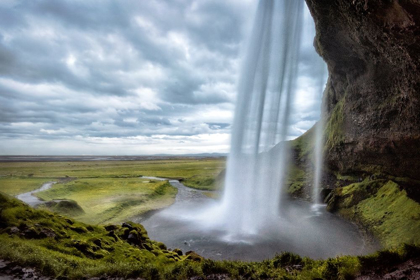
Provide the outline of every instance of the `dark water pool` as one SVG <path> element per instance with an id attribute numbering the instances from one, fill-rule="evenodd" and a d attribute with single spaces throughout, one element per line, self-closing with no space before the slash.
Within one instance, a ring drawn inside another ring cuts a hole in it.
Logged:
<path id="1" fill-rule="evenodd" d="M 325 258 L 340 255 L 359 255 L 372 252 L 375 248 L 366 245 L 356 226 L 328 212 L 322 207 L 314 211 L 311 204 L 303 201 L 289 201 L 285 204 L 282 217 L 270 224 L 257 234 L 232 237 L 218 227 L 205 226 L 212 223 L 212 213 L 209 209 L 204 220 L 194 218 L 195 214 L 206 208 L 212 209 L 217 202 L 208 198 L 201 192 L 186 187 L 174 179 L 171 184 L 178 189 L 176 201 L 172 206 L 144 217 L 138 217 L 133 221 L 142 223 L 148 231 L 150 238 L 165 243 L 170 249 L 178 248 L 184 251 L 194 251 L 204 257 L 219 260 L 240 260 L 257 261 L 274 257 L 278 253 L 287 251 L 314 258 Z"/>

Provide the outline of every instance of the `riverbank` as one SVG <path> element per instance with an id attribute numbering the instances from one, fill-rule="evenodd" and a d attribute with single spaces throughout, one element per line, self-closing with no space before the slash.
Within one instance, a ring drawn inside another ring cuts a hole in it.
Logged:
<path id="1" fill-rule="evenodd" d="M 43 203 L 44 203 L 44 201 L 38 198 L 35 194 L 39 192 L 46 191 L 52 187 L 57 182 L 49 182 L 45 183 L 38 189 L 28 192 L 17 195 L 16 198 L 20 200 L 33 207 L 37 206 Z"/>

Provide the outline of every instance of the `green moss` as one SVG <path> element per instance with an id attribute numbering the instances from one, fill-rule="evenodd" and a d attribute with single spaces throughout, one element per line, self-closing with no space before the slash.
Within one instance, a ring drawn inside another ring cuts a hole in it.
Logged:
<path id="1" fill-rule="evenodd" d="M 146 268 L 154 265 L 160 271 L 164 271 L 163 267 L 168 264 L 185 259 L 185 256 L 180 256 L 175 252 L 168 252 L 163 244 L 152 241 L 147 237 L 147 233 L 143 226 L 128 222 L 126 226 L 114 226 L 105 228 L 100 226 L 87 225 L 65 217 L 42 210 L 35 210 L 15 199 L 0 193 L 0 257 L 14 261 L 24 265 L 36 266 L 42 273 L 56 277 L 62 275 L 66 275 L 73 279 L 78 279 L 84 276 L 93 276 L 106 274 L 115 276 L 126 277 L 130 272 L 149 279 L 153 279 L 150 275 L 151 271 Z M 130 233 L 136 237 L 133 243 L 129 238 Z M 146 247 L 153 248 L 153 253 L 146 249 Z"/>
<path id="2" fill-rule="evenodd" d="M 329 280 L 342 279 L 353 279 L 354 277 L 360 269 L 360 265 L 359 261 L 357 257 L 350 257 L 345 257 L 330 258 L 323 262 L 320 268 L 320 271 L 323 279 Z"/>
<path id="3" fill-rule="evenodd" d="M 360 183 L 355 183 L 343 188 L 336 189 L 328 204 L 329 210 L 338 210 L 340 214 L 348 218 L 356 221 L 369 230 L 377 237 L 385 248 L 389 248 L 397 246 L 402 243 L 415 244 L 420 244 L 420 205 L 416 202 L 408 197 L 406 191 L 400 189 L 399 185 L 393 181 L 379 180 L 366 180 Z"/>
<path id="4" fill-rule="evenodd" d="M 293 195 L 294 196 L 301 196 L 303 187 L 306 183 L 308 180 L 307 176 L 308 174 L 301 168 L 294 164 L 292 164 L 289 168 L 287 175 L 287 180 L 286 184 L 289 186 L 287 190 L 289 194 Z"/>
<path id="5" fill-rule="evenodd" d="M 315 124 L 312 128 L 307 131 L 302 135 L 294 140 L 290 141 L 290 147 L 295 151 L 297 156 L 297 160 L 299 161 L 305 158 L 311 158 L 310 154 L 313 152 L 314 148 L 314 134 L 316 129 L 316 125 Z"/>
<path id="6" fill-rule="evenodd" d="M 361 202 L 358 206 L 357 211 L 361 213 L 361 217 L 365 223 L 373 225 L 372 230 L 382 240 L 385 248 L 398 245 L 402 243 L 420 243 L 420 205 L 414 201 L 407 197 L 406 191 L 401 191 L 399 187 L 396 183 L 389 181 L 372 197 Z"/>
<path id="7" fill-rule="evenodd" d="M 345 97 L 343 97 L 335 106 L 326 125 L 325 136 L 325 144 L 327 149 L 331 149 L 333 147 L 338 145 L 344 141 L 344 135 L 343 131 L 344 127 L 344 112 L 343 112 L 345 101 Z"/>
<path id="8" fill-rule="evenodd" d="M 288 187 L 287 192 L 291 195 L 295 197 L 302 197 L 304 192 L 304 188 L 307 184 L 307 183 L 312 181 L 313 173 L 311 169 L 308 165 L 310 161 L 314 162 L 313 152 L 314 148 L 314 132 L 317 126 L 315 125 L 305 133 L 299 137 L 294 140 L 290 141 L 290 147 L 292 152 L 291 156 L 293 157 L 288 168 L 286 176 L 287 180 L 286 183 Z"/>

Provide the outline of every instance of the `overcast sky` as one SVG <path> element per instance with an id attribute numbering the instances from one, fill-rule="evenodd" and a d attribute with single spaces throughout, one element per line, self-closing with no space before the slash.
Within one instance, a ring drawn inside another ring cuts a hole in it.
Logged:
<path id="1" fill-rule="evenodd" d="M 256 6 L 256 0 L 89 0 L 36 0 L 26 1 L 0 0 L 0 154 L 7 155 L 81 155 L 85 154 L 108 155 L 175 154 L 212 152 L 221 153 L 228 152 L 233 111 L 235 106 L 236 88 L 240 65 Z M 294 138 L 310 128 L 318 118 L 320 97 L 304 89 L 311 88 L 311 76 L 303 74 L 299 80 L 303 87 L 296 98 L 289 138 Z M 305 24 L 304 48 L 313 53 L 313 26 Z"/>

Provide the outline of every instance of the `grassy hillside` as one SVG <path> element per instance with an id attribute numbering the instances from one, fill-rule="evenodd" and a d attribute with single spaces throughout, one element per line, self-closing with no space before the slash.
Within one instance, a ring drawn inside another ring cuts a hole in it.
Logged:
<path id="1" fill-rule="evenodd" d="M 374 234 L 385 248 L 395 247 L 403 243 L 416 244 L 420 244 L 420 204 L 408 197 L 406 191 L 401 188 L 397 183 L 390 180 L 381 179 L 373 180 L 366 178 L 363 182 L 351 184 L 345 187 L 335 189 L 327 199 L 328 203 L 328 209 L 332 211 L 336 211 L 345 218 L 355 221 L 370 232 Z"/>
<path id="2" fill-rule="evenodd" d="M 28 267 L 34 267 L 44 275 L 74 279 L 99 276 L 130 278 L 141 277 L 145 279 L 187 279 L 197 276 L 204 280 L 208 276 L 212 279 L 227 279 L 335 279 L 350 279 L 362 272 L 385 262 L 388 266 L 401 263 L 408 259 L 420 256 L 419 248 L 406 245 L 396 250 L 380 252 L 369 257 L 340 257 L 323 260 L 314 260 L 287 253 L 281 254 L 270 260 L 258 262 L 220 261 L 205 260 L 193 252 L 183 253 L 176 249 L 170 250 L 163 244 L 149 239 L 146 230 L 140 225 L 132 223 L 125 223 L 120 226 L 114 225 L 99 226 L 86 224 L 46 211 L 33 209 L 8 195 L 0 193 L 0 258 L 12 261 L 13 263 Z M 382 268 L 386 272 L 388 268 Z"/>

